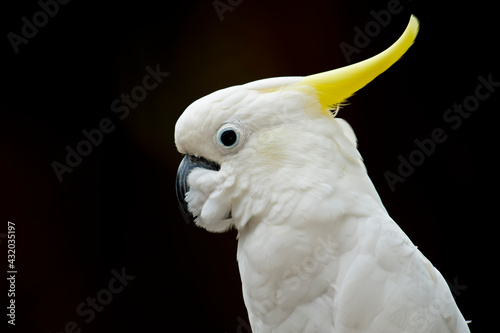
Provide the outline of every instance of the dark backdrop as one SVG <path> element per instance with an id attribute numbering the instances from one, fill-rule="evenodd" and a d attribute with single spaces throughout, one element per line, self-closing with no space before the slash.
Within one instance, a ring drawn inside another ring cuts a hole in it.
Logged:
<path id="1" fill-rule="evenodd" d="M 499 82 L 498 22 L 493 1 L 460 2 L 384 1 L 291 1 L 231 0 L 187 2 L 124 1 L 59 3 L 31 0 L 4 3 L 2 13 L 2 97 L 0 101 L 1 204 L 0 235 L 2 277 L 7 270 L 7 223 L 12 220 L 16 227 L 16 327 L 21 332 L 247 332 L 248 327 L 236 259 L 236 233 L 212 234 L 184 222 L 178 211 L 174 187 L 177 166 L 182 157 L 175 149 L 173 134 L 175 121 L 191 102 L 217 89 L 266 77 L 313 74 L 363 60 L 383 50 L 400 36 L 412 12 L 422 21 L 417 41 L 402 60 L 349 100 L 339 116 L 349 120 L 355 131 L 370 175 L 392 217 L 451 284 L 454 296 L 466 319 L 473 319 L 472 330 L 488 322 L 489 295 L 496 295 L 496 254 L 490 235 L 496 233 L 498 218 L 496 180 L 497 159 L 496 122 L 500 87 L 480 88 L 483 100 L 474 97 L 481 79 Z M 425 141 L 440 127 L 448 138 L 425 157 L 414 140 Z M 388 171 L 398 175 L 398 165 L 412 156 L 419 166 L 403 171 L 405 181 L 389 185 L 384 175 Z M 472 112 L 446 121 L 442 116 L 465 101 Z M 2 325 L 7 321 L 8 284 L 2 280 Z M 380 25 L 373 16 L 388 7 L 395 12 Z M 73 167 L 61 169 L 70 150 L 79 150 L 88 156 L 68 158 Z M 150 71 L 158 73 L 157 80 L 143 80 Z M 346 57 L 341 46 L 358 48 Z M 92 137 L 95 144 L 85 144 L 86 135 Z M 369 40 L 358 33 L 369 29 Z M 92 297 L 105 303 L 92 305 Z M 58 180 L 54 165 L 63 173 Z M 124 100 L 132 93 L 135 99 Z"/>

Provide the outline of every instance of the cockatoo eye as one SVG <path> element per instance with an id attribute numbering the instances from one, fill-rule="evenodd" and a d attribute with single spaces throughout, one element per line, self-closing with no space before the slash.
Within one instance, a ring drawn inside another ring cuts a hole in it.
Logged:
<path id="1" fill-rule="evenodd" d="M 226 128 L 221 130 L 218 135 L 219 141 L 223 146 L 227 148 L 231 148 L 238 144 L 239 138 L 239 133 L 234 129 L 230 127 L 231 128 Z"/>
<path id="2" fill-rule="evenodd" d="M 222 155 L 233 154 L 239 151 L 244 145 L 251 131 L 244 122 L 237 120 L 233 120 L 222 125 L 218 130 L 214 138 L 217 146 Z"/>

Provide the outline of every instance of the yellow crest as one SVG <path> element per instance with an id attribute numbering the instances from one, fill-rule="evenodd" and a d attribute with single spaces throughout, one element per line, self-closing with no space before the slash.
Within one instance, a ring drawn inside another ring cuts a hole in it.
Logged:
<path id="1" fill-rule="evenodd" d="M 298 85 L 306 85 L 315 89 L 324 113 L 334 109 L 338 109 L 339 104 L 352 95 L 386 70 L 403 56 L 403 55 L 413 43 L 417 35 L 419 28 L 419 22 L 417 18 L 412 15 L 408 25 L 401 37 L 396 42 L 383 52 L 364 61 L 329 71 L 311 75 L 305 77 Z"/>

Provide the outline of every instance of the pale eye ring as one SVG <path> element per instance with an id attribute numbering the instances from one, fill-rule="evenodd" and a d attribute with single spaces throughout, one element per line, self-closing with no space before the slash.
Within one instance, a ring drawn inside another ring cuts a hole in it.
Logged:
<path id="1" fill-rule="evenodd" d="M 239 120 L 230 120 L 220 126 L 214 137 L 214 142 L 222 156 L 229 154 L 234 154 L 238 152 L 245 144 L 251 132 L 245 123 Z"/>
<path id="2" fill-rule="evenodd" d="M 231 127 L 228 127 L 223 129 L 219 132 L 218 137 L 219 142 L 222 146 L 226 148 L 230 148 L 234 147 L 238 144 L 240 137 L 240 136 L 239 132 L 235 129 Z"/>

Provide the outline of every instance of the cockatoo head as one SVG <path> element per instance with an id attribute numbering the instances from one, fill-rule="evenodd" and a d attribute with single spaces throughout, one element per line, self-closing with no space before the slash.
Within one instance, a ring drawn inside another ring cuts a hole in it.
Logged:
<path id="1" fill-rule="evenodd" d="M 261 80 L 216 91 L 192 103 L 179 118 L 175 128 L 175 141 L 179 152 L 186 155 L 180 165 L 177 177 L 177 194 L 181 207 L 193 217 L 197 225 L 213 232 L 222 232 L 232 227 L 242 230 L 250 221 L 281 224 L 298 206 L 298 200 L 302 200 L 301 209 L 315 208 L 314 204 L 320 203 L 322 195 L 334 188 L 341 193 L 353 190 L 364 192 L 378 200 L 377 194 L 365 183 L 366 171 L 356 147 L 356 141 L 353 131 L 345 121 L 335 117 L 341 103 L 388 68 L 400 58 L 412 44 L 418 31 L 418 20 L 412 15 L 409 24 L 402 36 L 388 49 L 365 61 L 334 70 L 304 77 L 282 77 Z"/>

